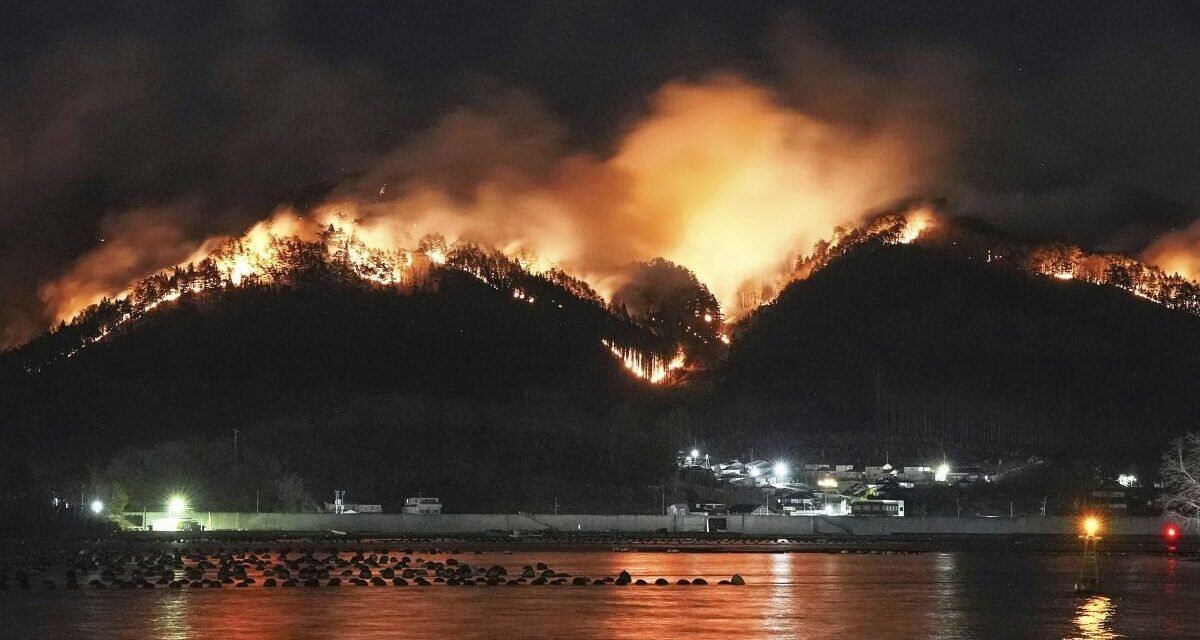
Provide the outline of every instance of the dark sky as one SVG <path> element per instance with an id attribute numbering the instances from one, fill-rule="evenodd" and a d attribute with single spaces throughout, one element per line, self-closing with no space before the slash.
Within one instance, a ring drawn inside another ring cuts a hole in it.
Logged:
<path id="1" fill-rule="evenodd" d="M 5 2 L 0 7 L 0 301 L 1 345 L 14 343 L 46 323 L 37 291 L 103 238 L 102 220 L 116 212 L 186 202 L 194 233 L 232 232 L 259 218 L 281 201 L 303 199 L 360 172 L 452 108 L 510 88 L 529 94 L 561 122 L 570 144 L 602 154 L 646 106 L 647 97 L 667 81 L 731 70 L 773 88 L 788 106 L 831 120 L 850 120 L 869 128 L 879 103 L 909 103 L 936 119 L 956 141 L 950 176 L 939 185 L 957 209 L 1032 235 L 1075 241 L 1093 247 L 1136 251 L 1164 231 L 1189 225 L 1200 213 L 1200 26 L 1192 2 L 1156 3 L 938 2 L 591 2 L 457 2 L 429 0 L 398 2 Z"/>

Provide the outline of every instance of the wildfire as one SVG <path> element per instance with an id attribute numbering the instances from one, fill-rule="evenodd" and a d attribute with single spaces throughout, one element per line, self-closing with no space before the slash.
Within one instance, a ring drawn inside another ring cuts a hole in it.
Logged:
<path id="1" fill-rule="evenodd" d="M 682 368 L 685 363 L 685 356 L 680 350 L 671 360 L 665 360 L 655 355 L 648 355 L 632 348 L 619 346 L 606 339 L 600 341 L 624 366 L 634 376 L 654 384 L 661 384 L 667 381 L 671 373 Z"/>
<path id="2" fill-rule="evenodd" d="M 896 241 L 899 244 L 911 244 L 917 240 L 929 229 L 935 224 L 936 219 L 932 211 L 922 208 L 905 214 L 904 219 L 904 225 Z"/>
<path id="3" fill-rule="evenodd" d="M 187 263 L 150 275 L 110 299 L 105 298 L 74 315 L 72 323 L 96 321 L 96 330 L 64 355 L 71 358 L 84 346 L 106 340 L 116 329 L 182 297 L 227 288 L 288 283 L 299 271 L 319 264 L 351 278 L 381 286 L 409 285 L 414 276 L 415 254 L 423 256 L 429 265 L 461 271 L 523 303 L 536 304 L 540 298 L 520 283 L 519 273 L 545 278 L 564 287 L 589 302 L 600 302 L 586 285 L 555 269 L 541 276 L 528 270 L 539 261 L 525 252 L 517 260 L 467 243 L 449 242 L 438 234 L 421 238 L 414 251 L 387 246 L 391 238 L 375 232 L 337 210 L 324 210 L 307 219 L 285 210 L 254 226 L 241 236 L 210 239 L 189 256 Z M 656 385 L 666 382 L 672 372 L 684 367 L 685 357 L 682 350 L 669 360 L 604 340 L 603 344 L 632 375 Z M 705 322 L 717 321 L 709 314 Z M 563 309 L 562 302 L 555 302 L 556 308 Z"/>

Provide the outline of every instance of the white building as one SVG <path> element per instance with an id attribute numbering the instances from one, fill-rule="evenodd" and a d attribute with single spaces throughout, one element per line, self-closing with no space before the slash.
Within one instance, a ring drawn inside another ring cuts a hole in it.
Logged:
<path id="1" fill-rule="evenodd" d="M 415 497 L 406 498 L 402 511 L 406 514 L 419 514 L 432 515 L 441 514 L 442 506 L 439 498 Z"/>

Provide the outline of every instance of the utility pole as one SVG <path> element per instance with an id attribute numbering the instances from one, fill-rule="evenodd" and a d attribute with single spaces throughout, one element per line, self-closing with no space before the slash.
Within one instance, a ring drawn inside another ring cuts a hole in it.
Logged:
<path id="1" fill-rule="evenodd" d="M 238 455 L 238 439 L 240 430 L 235 428 L 232 429 L 233 435 L 233 461 L 236 466 Z"/>

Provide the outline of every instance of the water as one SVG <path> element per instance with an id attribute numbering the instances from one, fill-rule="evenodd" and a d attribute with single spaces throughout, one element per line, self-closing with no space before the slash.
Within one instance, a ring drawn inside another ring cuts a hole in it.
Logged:
<path id="1" fill-rule="evenodd" d="M 277 588 L 205 589 L 7 591 L 0 594 L 0 636 L 15 638 L 63 638 L 100 639 L 281 638 L 362 639 L 404 637 L 477 638 L 713 638 L 745 640 L 799 638 L 841 639 L 1040 638 L 1200 638 L 1200 562 L 1154 555 L 1109 556 L 1101 559 L 1106 596 L 1082 597 L 1071 593 L 1079 556 L 1020 553 L 929 553 L 917 555 L 851 555 L 800 553 L 521 552 L 457 556 L 474 565 L 502 564 L 511 571 L 542 560 L 558 571 L 600 578 L 626 569 L 636 578 L 670 578 L 672 586 L 585 586 L 403 587 Z M 709 578 L 711 586 L 675 586 L 675 578 Z M 715 585 L 736 572 L 747 578 L 746 587 Z"/>

